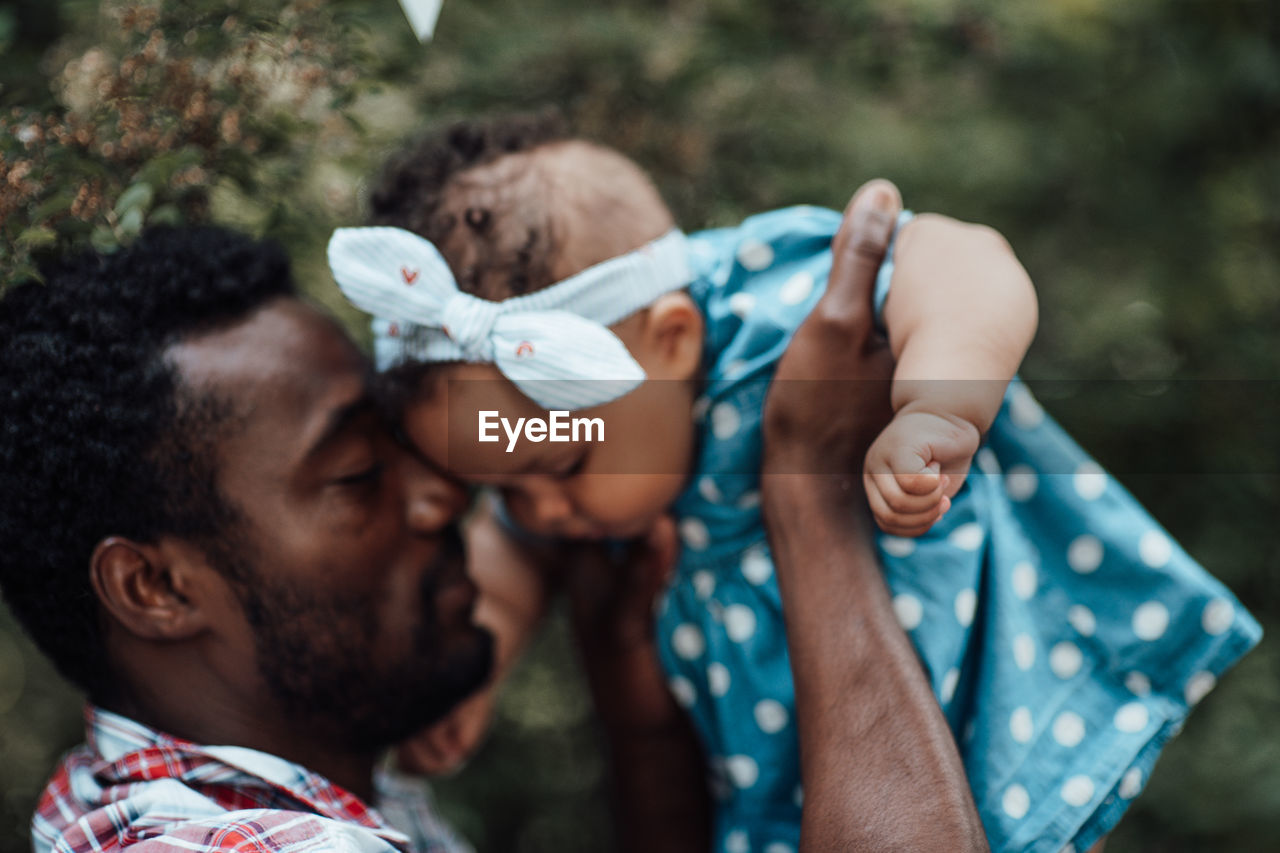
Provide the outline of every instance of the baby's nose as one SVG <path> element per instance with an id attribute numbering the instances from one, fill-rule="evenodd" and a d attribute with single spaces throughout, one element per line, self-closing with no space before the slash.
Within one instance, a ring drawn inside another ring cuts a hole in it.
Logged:
<path id="1" fill-rule="evenodd" d="M 540 529 L 556 528 L 572 518 L 575 513 L 574 505 L 562 489 L 547 483 L 531 490 L 529 497 L 534 519 Z"/>

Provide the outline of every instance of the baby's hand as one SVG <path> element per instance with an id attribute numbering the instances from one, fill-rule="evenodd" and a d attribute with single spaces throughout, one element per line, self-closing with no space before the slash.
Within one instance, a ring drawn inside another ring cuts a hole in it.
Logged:
<path id="1" fill-rule="evenodd" d="M 950 508 L 950 500 L 963 482 L 980 441 L 978 428 L 961 418 L 922 411 L 903 410 L 899 412 L 874 441 L 867 454 L 863 478 L 871 511 L 881 529 L 892 535 L 914 537 L 925 533 Z"/>
<path id="2" fill-rule="evenodd" d="M 460 705 L 434 725 L 402 742 L 396 750 L 397 765 L 403 772 L 433 776 L 446 775 L 458 771 L 482 744 L 492 718 L 496 689 L 493 685 L 488 685 Z"/>

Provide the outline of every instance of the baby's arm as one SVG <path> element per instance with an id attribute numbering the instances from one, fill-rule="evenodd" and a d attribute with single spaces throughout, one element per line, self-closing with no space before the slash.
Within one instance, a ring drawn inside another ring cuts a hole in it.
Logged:
<path id="1" fill-rule="evenodd" d="M 993 229 L 924 213 L 903 228 L 896 241 L 894 275 L 882 314 L 896 362 L 891 398 L 895 416 L 868 451 L 863 477 L 873 513 L 883 531 L 909 537 L 924 533 L 948 509 L 950 496 L 959 488 L 982 436 L 998 412 L 1007 383 L 1014 375 L 1036 330 L 1037 304 L 1031 281 L 1006 241 Z"/>
<path id="2" fill-rule="evenodd" d="M 498 688 L 536 632 L 546 612 L 549 582 L 542 553 L 515 541 L 495 517 L 491 501 L 484 501 L 466 529 L 468 572 L 479 589 L 474 621 L 488 628 L 494 635 L 494 668 L 490 679 L 479 691 L 438 722 L 400 745 L 398 756 L 402 769 L 436 776 L 457 770 L 480 746 L 489 727 Z"/>

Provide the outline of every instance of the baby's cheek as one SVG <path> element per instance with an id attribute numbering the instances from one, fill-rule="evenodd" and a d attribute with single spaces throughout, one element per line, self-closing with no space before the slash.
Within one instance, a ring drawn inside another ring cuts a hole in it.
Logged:
<path id="1" fill-rule="evenodd" d="M 603 524 L 625 526 L 649 524 L 666 511 L 677 496 L 681 478 L 665 474 L 618 474 L 591 478 L 590 494 L 585 494 L 580 505 L 584 512 Z"/>

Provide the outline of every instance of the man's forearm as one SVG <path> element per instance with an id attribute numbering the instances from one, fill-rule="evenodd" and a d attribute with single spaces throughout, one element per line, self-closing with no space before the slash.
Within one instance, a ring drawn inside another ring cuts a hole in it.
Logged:
<path id="1" fill-rule="evenodd" d="M 764 507 L 781 591 L 795 683 L 805 796 L 801 846 L 804 851 L 864 850 L 868 851 L 987 850 L 986 840 L 972 800 L 956 746 L 909 641 L 896 622 L 871 542 L 870 524 L 845 495 L 860 488 L 856 478 L 778 474 L 769 477 L 764 492 Z"/>
<path id="2" fill-rule="evenodd" d="M 617 830 L 617 849 L 623 853 L 666 851 L 673 853 L 704 853 L 710 846 L 711 803 L 706 781 L 705 760 L 689 719 L 669 692 L 652 637 L 652 604 L 675 554 L 674 526 L 666 522 L 644 545 L 635 546 L 625 566 L 598 561 L 600 549 L 584 548 L 581 553 L 598 559 L 569 560 L 568 589 L 572 620 L 588 683 L 609 745 L 611 781 Z"/>
<path id="3" fill-rule="evenodd" d="M 621 853 L 648 853 L 653 850 L 668 853 L 706 853 L 711 843 L 710 823 L 711 807 L 705 772 L 705 762 L 690 721 L 682 712 L 663 727 L 646 731 L 611 728 L 607 725 L 618 848 Z"/>

